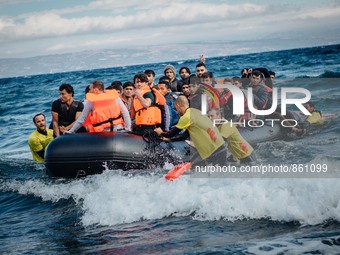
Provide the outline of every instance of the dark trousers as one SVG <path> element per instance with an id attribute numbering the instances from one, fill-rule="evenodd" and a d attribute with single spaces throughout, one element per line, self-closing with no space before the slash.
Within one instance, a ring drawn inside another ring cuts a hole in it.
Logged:
<path id="1" fill-rule="evenodd" d="M 196 150 L 192 149 L 191 150 L 192 155 L 191 160 L 193 168 L 196 166 L 216 165 L 218 165 L 222 166 L 226 164 L 226 160 L 227 150 L 225 146 L 225 144 L 223 144 L 216 150 L 215 151 L 212 155 L 205 159 L 202 159 Z"/>

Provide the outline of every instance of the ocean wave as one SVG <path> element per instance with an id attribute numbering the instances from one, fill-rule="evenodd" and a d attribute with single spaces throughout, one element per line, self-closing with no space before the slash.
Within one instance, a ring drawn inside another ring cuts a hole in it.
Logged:
<path id="1" fill-rule="evenodd" d="M 320 78 L 340 78 L 340 72 L 326 71 L 324 73 L 318 76 Z"/>
<path id="2" fill-rule="evenodd" d="M 340 72 L 331 71 L 327 71 L 327 70 L 322 73 L 318 75 L 314 76 L 308 75 L 302 74 L 304 75 L 299 75 L 295 78 L 340 78 Z"/>
<path id="3" fill-rule="evenodd" d="M 1 191 L 12 191 L 25 195 L 33 195 L 39 197 L 44 201 L 50 201 L 55 203 L 63 199 L 73 199 L 83 212 L 82 221 L 84 226 L 97 225 L 114 225 L 134 222 L 147 219 L 159 219 L 171 216 L 175 217 L 190 216 L 195 220 L 204 221 L 211 221 L 222 220 L 233 221 L 247 219 L 269 219 L 275 221 L 288 222 L 295 221 L 305 225 L 315 225 L 331 219 L 340 221 L 340 205 L 338 197 L 340 190 L 340 184 L 338 180 L 330 179 L 201 179 L 191 178 L 187 175 L 174 182 L 167 182 L 161 175 L 149 176 L 131 176 L 123 175 L 117 171 L 107 171 L 100 175 L 80 180 L 66 181 L 59 180 L 54 182 L 41 180 L 17 181 L 13 180 L 0 182 Z"/>

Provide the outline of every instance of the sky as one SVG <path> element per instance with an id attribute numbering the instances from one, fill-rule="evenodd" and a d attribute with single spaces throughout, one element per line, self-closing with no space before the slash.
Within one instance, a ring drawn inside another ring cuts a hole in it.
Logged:
<path id="1" fill-rule="evenodd" d="M 84 50 L 103 49 L 121 49 L 154 45 L 178 45 L 190 43 L 214 42 L 263 41 L 274 41 L 279 48 L 284 48 L 287 41 L 292 43 L 288 45 L 293 47 L 295 41 L 309 46 L 336 44 L 340 42 L 340 0 L 286 0 L 278 1 L 272 0 L 254 1 L 240 0 L 236 1 L 220 0 L 212 0 L 208 1 L 192 0 L 183 1 L 177 0 L 77 0 L 0 0 L 0 58 L 22 58 L 46 55 L 79 52 Z"/>

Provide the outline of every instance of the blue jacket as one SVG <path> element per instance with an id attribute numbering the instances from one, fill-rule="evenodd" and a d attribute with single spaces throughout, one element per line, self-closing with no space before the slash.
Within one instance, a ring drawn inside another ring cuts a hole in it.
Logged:
<path id="1" fill-rule="evenodd" d="M 178 121 L 180 116 L 179 115 L 175 107 L 175 101 L 177 97 L 178 97 L 176 93 L 171 92 L 165 95 L 166 103 L 169 109 L 170 117 L 170 127 L 171 127 L 177 124 Z"/>

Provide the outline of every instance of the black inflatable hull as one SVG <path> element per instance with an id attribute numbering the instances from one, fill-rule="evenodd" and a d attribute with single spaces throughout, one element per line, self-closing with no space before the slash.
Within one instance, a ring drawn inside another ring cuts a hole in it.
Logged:
<path id="1" fill-rule="evenodd" d="M 45 153 L 45 163 L 47 176 L 55 177 L 76 178 L 101 173 L 106 169 L 121 169 L 125 170 L 132 169 L 153 169 L 159 167 L 163 167 L 166 162 L 177 164 L 190 161 L 190 147 L 183 141 L 169 143 L 159 142 L 156 138 L 156 142 L 151 142 L 138 135 L 128 133 L 104 132 L 102 133 L 82 133 L 71 135 L 63 135 L 53 140 L 49 145 Z M 256 145 L 257 143 L 278 140 L 285 137 L 284 133 L 279 125 L 272 126 L 267 123 L 263 127 L 257 128 L 241 128 L 239 133 L 252 145 Z"/>
<path id="2" fill-rule="evenodd" d="M 166 143 L 157 141 L 151 142 L 138 135 L 128 133 L 106 132 L 101 133 L 82 133 L 71 135 L 63 135 L 53 140 L 49 145 L 45 153 L 45 163 L 47 176 L 58 177 L 73 178 L 101 173 L 106 169 L 145 169 L 158 167 L 162 167 L 167 161 L 176 164 L 190 160 L 190 150 L 188 146 L 185 142 L 180 142 Z"/>
<path id="3" fill-rule="evenodd" d="M 286 136 L 286 131 L 278 124 L 274 122 L 274 124 L 273 125 L 271 121 L 265 121 L 263 126 L 259 127 L 247 127 L 241 128 L 239 129 L 240 133 L 245 140 L 249 143 L 254 146 L 259 143 L 266 142 L 274 141 L 284 139 Z"/>

